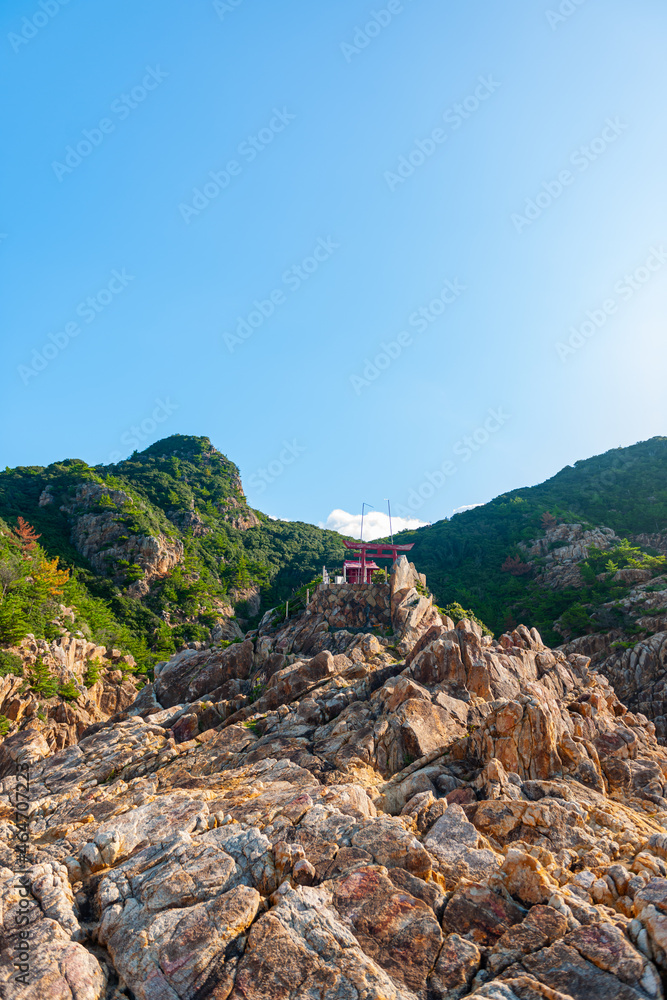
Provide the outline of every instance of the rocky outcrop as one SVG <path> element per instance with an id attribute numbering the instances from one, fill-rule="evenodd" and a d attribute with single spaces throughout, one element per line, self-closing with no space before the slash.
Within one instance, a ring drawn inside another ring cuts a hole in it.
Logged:
<path id="1" fill-rule="evenodd" d="M 649 549 L 653 549 L 663 554 L 667 555 L 667 532 L 663 532 L 653 533 L 643 533 L 630 536 L 630 540 L 633 545 L 640 546 Z"/>
<path id="2" fill-rule="evenodd" d="M 73 500 L 61 508 L 69 515 L 71 527 L 71 540 L 78 552 L 88 560 L 97 573 L 114 577 L 115 582 L 128 583 L 128 569 L 135 566 L 143 574 L 137 579 L 132 579 L 128 592 L 135 597 L 140 597 L 148 592 L 151 582 L 165 576 L 183 557 L 183 543 L 178 539 L 171 539 L 159 531 L 150 535 L 129 533 L 123 517 L 123 510 L 133 506 L 133 500 L 127 493 L 91 482 L 78 485 Z"/>
<path id="3" fill-rule="evenodd" d="M 536 631 L 522 626 L 494 641 L 467 619 L 456 624 L 426 610 L 418 621 L 412 613 L 425 587 L 401 568 L 393 608 L 406 656 L 373 635 L 350 632 L 345 652 L 284 652 L 286 627 L 219 649 L 188 649 L 156 668 L 156 678 L 124 712 L 85 731 L 77 743 L 53 753 L 41 733 L 27 729 L 0 744 L 0 878 L 3 896 L 0 981 L 9 997 L 16 988 L 14 956 L 24 956 L 32 995 L 95 1000 L 133 996 L 142 1000 L 355 997 L 402 1000 L 447 1000 L 467 996 L 514 1000 L 660 1000 L 667 973 L 667 752 L 656 741 L 653 723 L 623 705 L 604 676 L 591 670 L 586 656 L 547 648 Z M 30 776 L 25 875 L 17 861 L 15 804 L 25 767 Z M 15 917 L 28 913 L 32 947 L 26 949 Z"/>
<path id="4" fill-rule="evenodd" d="M 529 561 L 543 559 L 544 563 L 537 573 L 536 579 L 541 585 L 556 589 L 570 587 L 581 588 L 584 582 L 578 565 L 586 559 L 590 548 L 605 550 L 619 544 L 621 540 L 612 529 L 604 526 L 586 529 L 580 524 L 563 523 L 548 526 L 543 536 L 527 543 L 519 543 L 519 547 Z"/>
<path id="5" fill-rule="evenodd" d="M 618 622 L 618 627 L 577 638 L 561 647 L 566 654 L 578 653 L 589 657 L 593 666 L 609 679 L 620 699 L 630 708 L 646 715 L 655 725 L 660 742 L 667 742 L 667 692 L 664 687 L 667 670 L 667 578 L 660 576 L 631 587 L 622 598 L 599 607 L 594 616 L 601 622 Z"/>
<path id="6" fill-rule="evenodd" d="M 354 658 L 354 650 L 361 644 L 368 654 L 369 642 L 377 655 L 387 650 L 387 662 L 410 653 L 421 638 L 432 629 L 443 629 L 443 621 L 426 588 L 425 579 L 403 555 L 395 563 L 389 584 L 357 585 L 352 584 L 330 585 L 317 588 L 303 614 L 282 621 L 277 619 L 275 611 L 268 611 L 261 620 L 257 635 L 276 651 L 285 654 L 314 655 L 325 650 Z M 372 628 L 385 633 L 376 637 L 365 631 Z"/>
<path id="7" fill-rule="evenodd" d="M 40 733 L 50 750 L 61 749 L 76 743 L 86 729 L 128 709 L 136 699 L 138 680 L 131 672 L 135 664 L 132 655 L 124 655 L 118 650 L 97 645 L 79 636 L 66 633 L 49 642 L 29 636 L 10 651 L 21 660 L 20 672 L 0 677 L 0 715 L 5 718 L 6 736 L 25 730 Z M 30 687 L 34 682 L 34 672 L 37 667 L 54 681 L 53 688 L 69 687 L 67 700 L 58 695 L 40 694 Z"/>

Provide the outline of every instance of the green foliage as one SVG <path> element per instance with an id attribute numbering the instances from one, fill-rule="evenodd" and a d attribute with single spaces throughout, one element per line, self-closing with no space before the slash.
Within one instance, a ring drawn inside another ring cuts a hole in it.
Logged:
<path id="1" fill-rule="evenodd" d="M 68 701 L 75 701 L 80 697 L 80 693 L 77 688 L 75 683 L 72 679 L 66 682 L 66 683 L 59 686 L 57 692 L 60 697 Z"/>
<path id="2" fill-rule="evenodd" d="M 14 593 L 0 604 L 0 642 L 13 645 L 17 644 L 31 631 L 30 622 L 27 612 L 26 601 L 22 599 L 22 595 Z"/>
<path id="3" fill-rule="evenodd" d="M 249 696 L 249 704 L 251 704 L 258 700 L 262 695 L 265 689 L 265 685 L 260 683 L 256 683 L 253 687 Z"/>
<path id="4" fill-rule="evenodd" d="M 597 625 L 584 605 L 580 603 L 573 603 L 563 613 L 560 619 L 564 626 L 576 636 L 596 631 Z"/>
<path id="5" fill-rule="evenodd" d="M 597 606 L 622 594 L 626 589 L 622 584 L 594 579 L 609 558 L 622 568 L 632 565 L 638 551 L 604 550 L 602 564 L 588 556 L 589 568 L 582 571 L 585 587 L 558 590 L 541 587 L 536 580 L 500 571 L 507 557 L 519 555 L 518 543 L 541 537 L 545 530 L 544 515 L 562 522 L 577 523 L 583 526 L 606 525 L 622 536 L 663 531 L 667 526 L 667 437 L 658 437 L 639 444 L 575 463 L 541 485 L 507 493 L 480 507 L 462 513 L 428 527 L 402 533 L 394 538 L 398 543 L 415 542 L 410 558 L 426 577 L 438 603 L 455 600 L 465 608 L 472 608 L 498 635 L 508 627 L 508 619 L 537 627 L 547 643 L 558 644 L 564 639 L 552 626 L 572 604 Z M 641 565 L 653 572 L 665 571 L 649 560 L 658 558 L 643 552 Z M 580 614 L 579 621 L 585 632 L 589 627 Z"/>
<path id="6" fill-rule="evenodd" d="M 284 619 L 286 598 L 293 613 L 301 612 L 307 586 L 312 589 L 324 564 L 334 573 L 346 555 L 340 535 L 298 522 L 274 521 L 248 507 L 236 466 L 213 447 L 208 438 L 174 435 L 111 467 L 91 467 L 77 459 L 40 467 L 20 467 L 0 474 L 0 596 L 0 643 L 15 644 L 31 631 L 37 638 L 55 638 L 63 627 L 81 632 L 86 639 L 131 653 L 147 678 L 155 661 L 167 658 L 184 642 L 205 640 L 236 592 L 255 586 L 261 588 L 261 613 L 274 606 Z M 607 524 L 621 536 L 661 531 L 667 523 L 667 438 L 656 438 L 627 449 L 618 449 L 567 468 L 541 486 L 510 492 L 489 503 L 418 531 L 404 533 L 396 540 L 416 542 L 410 555 L 439 603 L 458 604 L 460 612 L 498 633 L 521 621 L 537 627 L 549 643 L 562 641 L 552 624 L 572 609 L 567 622 L 580 633 L 600 624 L 600 606 L 622 595 L 627 590 L 604 565 L 647 568 L 653 573 L 666 572 L 667 560 L 656 551 L 643 551 L 626 540 L 614 549 L 590 553 L 581 571 L 585 587 L 559 590 L 539 586 L 539 576 L 501 571 L 508 558 L 514 567 L 527 559 L 519 543 L 539 537 L 559 520 L 589 525 Z M 144 575 L 129 553 L 123 566 L 110 565 L 108 577 L 96 572 L 71 543 L 71 519 L 88 512 L 118 526 L 114 547 L 138 535 L 161 535 L 183 542 L 184 554 L 180 563 L 142 598 L 128 596 L 127 587 Z M 53 593 L 54 572 L 38 572 L 37 567 L 58 558 L 57 568 L 71 571 L 59 595 Z M 29 550 L 16 536 L 19 515 L 34 527 L 35 542 Z M 87 506 L 81 486 L 97 486 L 95 502 Z M 60 602 L 75 610 L 74 624 L 61 617 Z M 53 502 L 39 504 L 45 489 Z M 238 613 L 250 619 L 248 609 L 239 605 Z"/>
<path id="7" fill-rule="evenodd" d="M 85 673 L 84 672 L 83 682 L 86 688 L 91 688 L 101 677 L 103 669 L 103 665 L 101 661 L 97 659 L 88 661 Z"/>
<path id="8" fill-rule="evenodd" d="M 485 635 L 493 635 L 492 631 L 476 615 L 473 611 L 463 608 L 458 602 L 454 602 L 444 608 L 437 608 L 440 613 L 447 616 L 453 620 L 455 624 L 464 619 L 472 620 L 478 624 L 482 629 Z"/>
<path id="9" fill-rule="evenodd" d="M 8 718 L 3 715 L 0 715 L 0 738 L 4 738 L 12 727 L 12 722 Z"/>
<path id="10" fill-rule="evenodd" d="M 18 677 L 23 676 L 23 666 L 21 658 L 17 655 L 5 650 L 0 650 L 0 678 L 11 674 Z"/>
<path id="11" fill-rule="evenodd" d="M 45 699 L 49 699 L 53 697 L 58 693 L 59 687 L 59 679 L 51 674 L 47 664 L 42 660 L 38 659 L 34 665 L 29 668 L 29 672 L 27 684 L 28 688 L 32 691 Z"/>

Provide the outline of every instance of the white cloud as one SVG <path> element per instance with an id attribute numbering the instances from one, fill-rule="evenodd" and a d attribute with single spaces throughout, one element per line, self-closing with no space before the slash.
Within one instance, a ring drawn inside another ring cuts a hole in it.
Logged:
<path id="1" fill-rule="evenodd" d="M 485 505 L 482 503 L 476 503 L 474 504 L 464 505 L 457 508 L 452 512 L 452 516 L 459 513 L 479 507 Z"/>
<path id="2" fill-rule="evenodd" d="M 329 529 L 359 539 L 361 526 L 361 514 L 352 514 L 340 509 L 335 509 L 329 515 L 325 524 L 320 522 L 320 527 Z M 369 541 L 390 536 L 388 513 L 376 511 L 369 511 L 364 516 L 364 541 Z M 423 526 L 428 523 L 414 518 L 407 518 L 392 516 L 392 526 L 394 534 L 406 529 L 415 529 Z"/>

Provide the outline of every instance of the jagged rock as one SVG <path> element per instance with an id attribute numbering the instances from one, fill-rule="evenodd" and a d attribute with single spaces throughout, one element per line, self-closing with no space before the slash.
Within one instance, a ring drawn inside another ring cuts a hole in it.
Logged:
<path id="1" fill-rule="evenodd" d="M 438 921 L 429 905 L 405 891 L 400 891 L 382 869 L 365 867 L 335 881 L 330 887 L 333 894 L 333 905 L 346 924 L 350 926 L 364 951 L 399 984 L 416 993 L 422 989 L 442 945 L 442 933 Z"/>
<path id="2" fill-rule="evenodd" d="M 437 859 L 440 871 L 448 888 L 454 888 L 462 877 L 478 880 L 490 875 L 498 866 L 498 860 L 492 851 L 482 847 L 482 839 L 477 829 L 467 819 L 461 805 L 452 804 L 430 829 L 424 843 L 427 850 Z"/>
<path id="3" fill-rule="evenodd" d="M 55 751 L 39 730 L 27 728 L 0 743 L 0 879 L 16 887 L 16 766 L 21 759 L 30 765 L 30 839 L 26 849 L 26 874 L 36 936 L 45 957 L 36 966 L 32 995 L 105 1000 L 116 981 L 142 1000 L 220 996 L 238 1000 L 317 996 L 450 1000 L 467 995 L 552 1000 L 662 998 L 659 971 L 667 976 L 667 751 L 657 743 L 653 723 L 622 705 L 606 678 L 590 669 L 586 655 L 547 649 L 536 631 L 521 626 L 494 642 L 473 623 L 441 621 L 402 632 L 408 651 L 404 662 L 376 636 L 354 633 L 311 656 L 285 648 L 299 636 L 312 635 L 313 616 L 309 614 L 224 649 L 187 649 L 156 668 L 155 679 L 128 709 L 90 726 L 75 744 Z M 14 898 L 6 889 L 0 983 L 11 982 Z M 402 566 L 396 607 L 412 612 L 403 599 L 413 589 L 421 601 L 424 583 Z"/>
<path id="4" fill-rule="evenodd" d="M 22 676 L 8 675 L 0 678 L 0 714 L 13 723 L 8 735 L 28 729 L 41 732 L 51 749 L 61 749 L 75 743 L 90 726 L 123 712 L 133 703 L 137 695 L 137 678 L 129 673 L 135 665 L 134 658 L 88 641 L 80 636 L 65 632 L 54 641 L 38 640 L 30 634 L 11 650 L 21 661 Z M 25 687 L 35 665 L 45 666 L 59 685 L 74 685 L 79 694 L 76 700 L 66 701 L 57 696 L 45 699 Z M 117 669 L 120 664 L 127 673 Z"/>
<path id="5" fill-rule="evenodd" d="M 134 582 L 129 590 L 132 595 L 137 596 L 147 593 L 151 582 L 165 576 L 183 557 L 183 543 L 178 539 L 170 539 L 161 532 L 156 535 L 127 535 L 125 525 L 117 516 L 118 510 L 133 502 L 128 494 L 121 490 L 115 490 L 94 482 L 86 482 L 77 486 L 74 497 L 60 508 L 69 515 L 71 528 L 71 540 L 77 550 L 89 561 L 96 571 L 104 575 L 111 575 L 123 582 L 125 574 L 121 562 L 137 565 L 143 570 L 143 578 Z M 108 506 L 100 507 L 102 501 Z"/>

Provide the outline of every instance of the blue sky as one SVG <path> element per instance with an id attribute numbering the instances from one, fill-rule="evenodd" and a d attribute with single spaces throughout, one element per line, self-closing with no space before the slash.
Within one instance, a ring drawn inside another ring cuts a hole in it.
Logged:
<path id="1" fill-rule="evenodd" d="M 0 246 L 3 262 L 2 466 L 41 464 L 76 456 L 93 464 L 117 459 L 172 433 L 204 434 L 240 466 L 250 502 L 276 517 L 340 523 L 364 501 L 430 522 L 516 487 L 540 482 L 570 462 L 667 431 L 665 412 L 667 253 L 665 52 L 667 11 L 663 0 L 530 0 L 502 5 L 483 0 L 325 0 L 319 3 L 259 0 L 95 0 L 6 0 L 0 13 L 5 147 Z"/>

